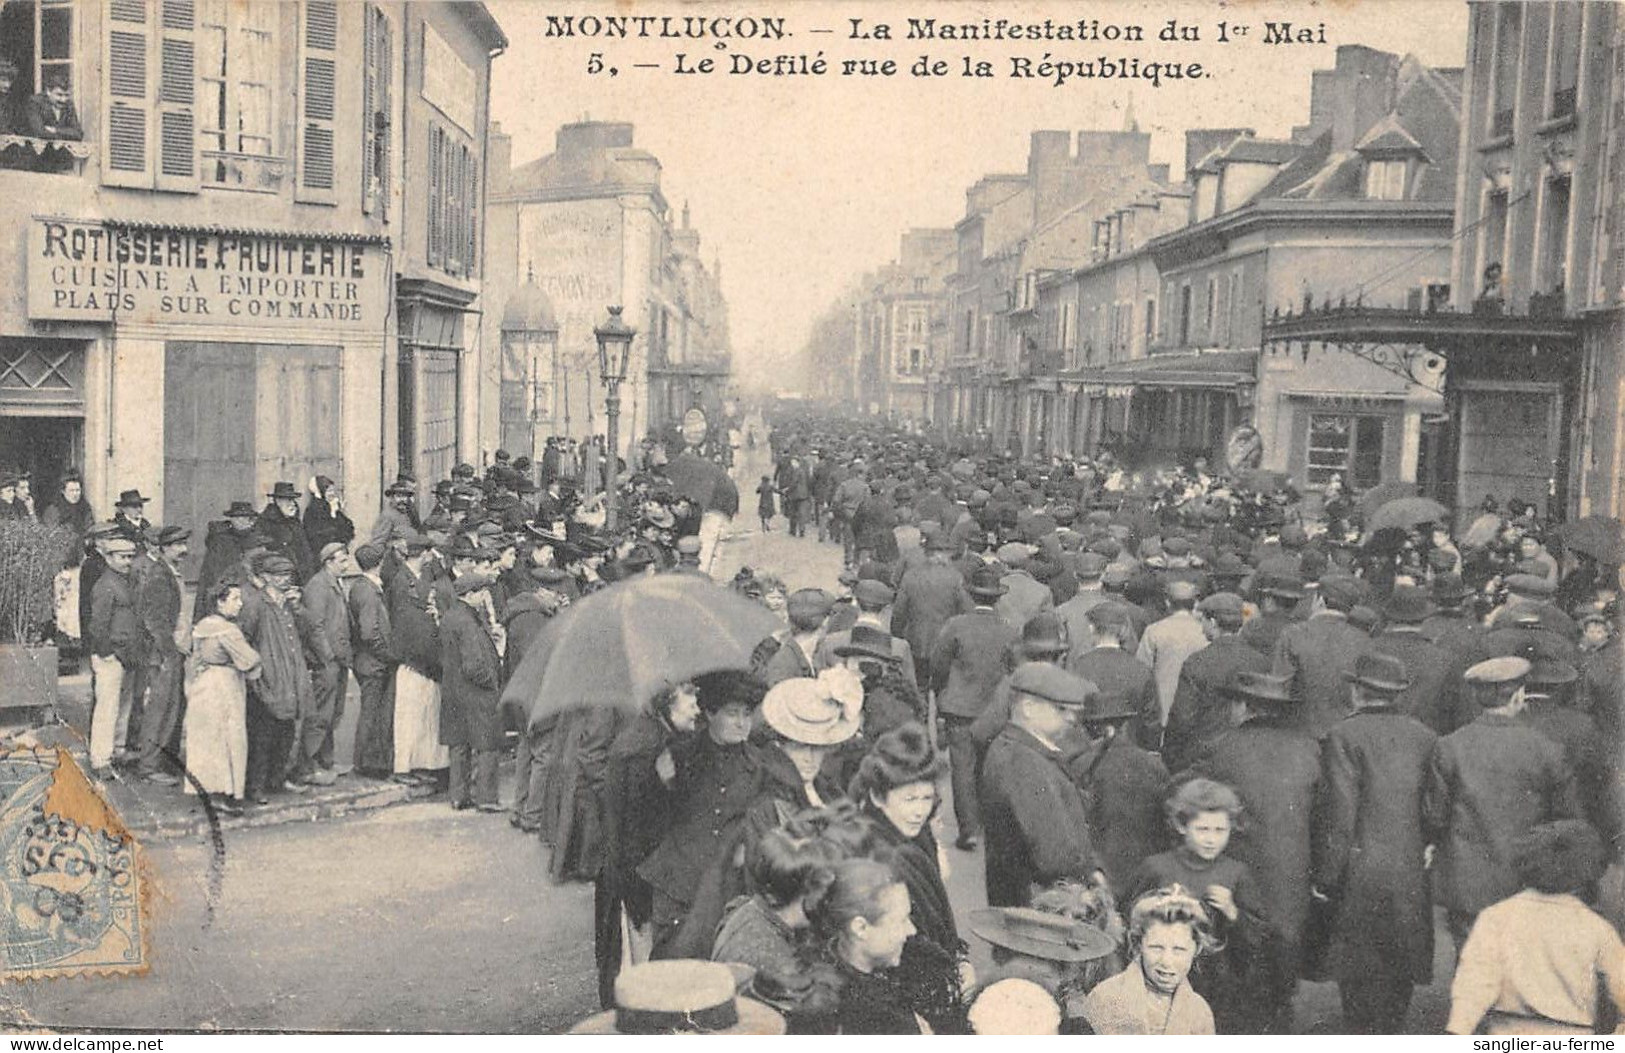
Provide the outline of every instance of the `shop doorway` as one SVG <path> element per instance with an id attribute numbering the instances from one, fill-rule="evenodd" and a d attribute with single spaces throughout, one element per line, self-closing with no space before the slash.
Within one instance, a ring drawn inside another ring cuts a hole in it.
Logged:
<path id="1" fill-rule="evenodd" d="M 36 514 L 42 514 L 47 507 L 59 499 L 62 479 L 70 471 L 81 472 L 83 461 L 83 423 L 81 418 L 16 416 L 0 416 L 0 471 L 15 471 L 29 475 Z M 105 518 L 112 509 L 97 509 L 98 514 Z"/>

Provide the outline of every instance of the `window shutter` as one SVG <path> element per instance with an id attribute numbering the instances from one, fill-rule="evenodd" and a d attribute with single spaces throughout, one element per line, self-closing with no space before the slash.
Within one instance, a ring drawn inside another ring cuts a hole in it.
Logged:
<path id="1" fill-rule="evenodd" d="M 300 101 L 298 135 L 298 173 L 295 201 L 317 203 L 335 203 L 335 156 L 334 149 L 338 3 L 334 0 L 304 0 L 300 41 Z"/>
<path id="2" fill-rule="evenodd" d="M 439 128 L 431 124 L 429 128 L 429 139 L 428 160 L 429 174 L 427 228 L 427 264 L 432 267 L 440 267 L 440 245 L 439 226 L 441 202 L 444 192 L 441 168 L 441 141 Z"/>
<path id="3" fill-rule="evenodd" d="M 472 148 L 464 146 L 464 154 L 467 170 L 465 185 L 466 203 L 465 218 L 466 232 L 464 252 L 465 258 L 464 275 L 476 276 L 476 255 L 478 232 L 478 211 L 480 196 L 477 189 L 479 175 L 477 162 Z"/>
<path id="4" fill-rule="evenodd" d="M 375 7 L 369 4 L 364 10 L 363 57 L 362 158 L 362 207 L 364 213 L 371 214 L 376 206 L 374 162 L 378 129 L 376 120 L 378 57 L 376 47 L 376 25 L 378 13 Z"/>
<path id="5" fill-rule="evenodd" d="M 381 123 L 376 132 L 380 142 L 377 174 L 380 217 L 387 221 L 392 189 L 393 128 L 392 73 L 394 66 L 391 22 L 380 11 L 377 19 L 378 39 L 376 46 L 377 66 L 376 88 L 378 99 L 376 110 L 381 116 Z"/>
<path id="6" fill-rule="evenodd" d="M 104 74 L 107 111 L 103 124 L 102 165 L 103 181 L 109 185 L 147 187 L 152 185 L 153 160 L 149 144 L 151 117 L 148 62 L 150 37 L 147 0 L 112 0 L 107 8 Z"/>
<path id="7" fill-rule="evenodd" d="M 155 185 L 160 190 L 195 191 L 200 187 L 195 113 L 196 76 L 194 63 L 196 14 L 194 0 L 160 0 L 159 71 L 157 98 L 158 152 Z"/>

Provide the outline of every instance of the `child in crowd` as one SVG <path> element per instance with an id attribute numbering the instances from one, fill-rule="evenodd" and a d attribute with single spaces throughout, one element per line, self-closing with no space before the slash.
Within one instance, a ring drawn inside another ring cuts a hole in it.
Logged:
<path id="1" fill-rule="evenodd" d="M 770 523 L 776 514 L 776 498 L 777 490 L 772 481 L 770 476 L 763 475 L 756 491 L 758 495 L 758 510 L 763 532 L 770 532 Z"/>

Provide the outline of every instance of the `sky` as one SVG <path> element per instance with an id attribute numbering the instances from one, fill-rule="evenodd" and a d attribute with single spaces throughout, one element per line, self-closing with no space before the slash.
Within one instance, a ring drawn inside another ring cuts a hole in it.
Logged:
<path id="1" fill-rule="evenodd" d="M 676 219 L 687 204 L 706 259 L 719 258 L 730 312 L 735 369 L 742 378 L 788 387 L 783 369 L 805 342 L 814 320 L 862 273 L 896 258 L 899 234 L 912 227 L 951 227 L 964 215 L 965 190 L 985 173 L 1025 171 L 1029 136 L 1034 130 L 1122 129 L 1126 106 L 1152 139 L 1152 161 L 1181 168 L 1185 128 L 1251 126 L 1262 136 L 1282 136 L 1307 121 L 1311 70 L 1331 67 L 1339 44 L 1360 44 L 1417 57 L 1434 66 L 1463 66 L 1468 6 L 1460 0 L 1338 0 L 1334 2 L 915 2 L 892 0 L 764 0 L 760 3 L 546 3 L 533 0 L 487 0 L 512 44 L 494 65 L 492 115 L 512 137 L 515 166 L 551 153 L 558 126 L 582 119 L 632 121 L 636 144 L 662 163 L 662 189 Z M 783 39 L 675 39 L 548 36 L 550 17 L 627 16 L 784 19 Z M 1018 24 L 1097 22 L 1101 35 L 1116 27 L 1141 26 L 1144 42 L 906 39 L 909 17 L 961 24 L 1001 18 Z M 1161 81 L 1072 77 L 1057 85 L 1045 57 L 1080 64 L 1122 58 L 1203 67 L 1203 77 Z M 821 53 L 831 66 L 823 76 L 732 74 L 732 63 Z M 844 59 L 898 62 L 893 76 L 841 75 Z M 1312 31 L 1308 43 L 1264 43 L 1266 21 Z M 909 69 L 924 54 L 947 63 L 947 75 L 914 77 Z M 1162 42 L 1156 38 L 1170 20 L 1199 34 L 1198 41 Z M 991 63 L 992 78 L 961 76 L 964 58 Z M 713 73 L 676 73 L 680 51 L 689 67 L 714 58 Z M 853 38 L 850 19 L 860 19 L 868 38 Z M 876 22 L 891 26 L 892 39 L 879 40 Z M 595 52 L 601 56 L 601 71 L 588 73 Z M 1227 42 L 1217 41 L 1220 22 L 1227 23 Z"/>

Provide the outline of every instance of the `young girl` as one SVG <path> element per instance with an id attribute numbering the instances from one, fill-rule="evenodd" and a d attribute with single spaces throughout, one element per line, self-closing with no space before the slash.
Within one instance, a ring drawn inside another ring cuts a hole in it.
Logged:
<path id="1" fill-rule="evenodd" d="M 764 532 L 770 532 L 770 521 L 776 514 L 776 499 L 777 489 L 774 485 L 770 476 L 763 475 L 756 491 L 759 497 L 758 512 Z"/>
<path id="2" fill-rule="evenodd" d="M 1248 865 L 1223 854 L 1243 810 L 1238 796 L 1228 785 L 1201 778 L 1188 781 L 1174 791 L 1164 807 L 1170 824 L 1182 842 L 1177 848 L 1148 857 L 1131 880 L 1123 902 L 1132 904 L 1148 891 L 1180 885 L 1201 901 L 1212 919 L 1221 950 L 1203 959 L 1192 976 L 1192 987 L 1210 1003 L 1218 1033 L 1258 1033 L 1257 1026 L 1268 1020 L 1269 1007 L 1254 1004 L 1259 1000 L 1249 993 L 1248 977 L 1272 963 L 1266 925 L 1249 909 L 1256 893 Z"/>
<path id="3" fill-rule="evenodd" d="M 248 748 L 246 713 L 246 681 L 261 677 L 261 656 L 248 642 L 236 622 L 244 604 L 241 587 L 233 580 L 217 584 L 209 594 L 209 612 L 194 628 L 185 684 L 187 708 L 183 724 L 183 741 L 188 771 L 197 784 L 188 779 L 184 790 L 189 793 L 200 787 L 217 810 L 229 815 L 242 815 Z"/>

